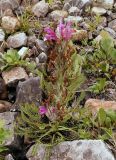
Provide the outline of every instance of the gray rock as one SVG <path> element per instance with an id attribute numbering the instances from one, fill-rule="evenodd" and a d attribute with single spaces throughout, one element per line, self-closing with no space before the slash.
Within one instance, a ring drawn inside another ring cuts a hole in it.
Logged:
<path id="1" fill-rule="evenodd" d="M 116 32 L 112 29 L 108 27 L 104 28 L 104 31 L 105 29 L 108 33 L 109 31 L 109 33 L 115 40 L 116 36 Z"/>
<path id="2" fill-rule="evenodd" d="M 19 109 L 21 105 L 26 103 L 27 104 L 34 104 L 38 106 L 39 106 L 42 98 L 42 92 L 40 88 L 40 81 L 39 77 L 33 77 L 35 78 L 30 78 L 27 80 L 23 82 L 19 82 L 18 86 L 17 87 L 17 94 L 16 101 L 12 108 L 17 109 Z"/>
<path id="3" fill-rule="evenodd" d="M 75 23 L 75 24 L 83 21 L 83 18 L 79 16 L 69 16 L 63 20 L 67 21 L 65 22 L 68 22 Z"/>
<path id="4" fill-rule="evenodd" d="M 108 27 L 112 29 L 116 32 L 116 19 L 112 21 L 108 24 Z"/>
<path id="5" fill-rule="evenodd" d="M 80 9 L 83 9 L 87 6 L 85 5 L 91 4 L 92 0 L 67 0 L 69 1 L 65 0 L 66 3 L 70 5 L 70 7 L 74 6 Z M 64 6 L 65 8 L 65 5 Z M 68 9 L 69 9 L 69 8 L 68 7 Z"/>
<path id="6" fill-rule="evenodd" d="M 35 47 L 36 37 L 37 36 L 33 35 L 28 37 L 27 45 L 32 48 L 34 45 Z"/>
<path id="7" fill-rule="evenodd" d="M 99 7 L 93 7 L 92 9 L 92 13 L 98 15 L 103 15 L 107 12 L 106 9 Z"/>
<path id="8" fill-rule="evenodd" d="M 44 17 L 48 12 L 49 8 L 49 4 L 47 2 L 46 4 L 44 0 L 43 0 L 39 2 L 33 6 L 32 11 L 33 12 L 35 16 L 40 17 Z"/>
<path id="9" fill-rule="evenodd" d="M 36 39 L 36 45 L 37 49 L 43 51 L 43 52 L 47 52 L 48 48 L 48 47 L 44 41 L 39 39 Z"/>
<path id="10" fill-rule="evenodd" d="M 41 53 L 40 53 L 38 57 L 39 59 L 39 63 L 45 63 L 47 60 L 47 55 L 43 52 Z"/>
<path id="11" fill-rule="evenodd" d="M 76 141 L 71 141 L 73 142 L 67 141 L 69 142 L 64 142 L 52 148 L 50 156 L 49 160 L 58 160 L 56 159 L 63 160 L 115 160 L 114 156 L 112 154 L 106 145 L 100 140 L 78 140 Z M 27 154 L 27 158 L 30 160 L 43 160 L 45 157 L 46 151 L 44 146 L 40 145 L 36 146 L 36 152 L 34 155 L 32 154 L 34 147 L 34 146 L 31 147 Z"/>
<path id="12" fill-rule="evenodd" d="M 114 2 L 114 0 L 96 0 L 96 4 L 99 4 L 100 7 L 104 7 L 106 9 L 112 9 Z"/>
<path id="13" fill-rule="evenodd" d="M 4 99 L 7 98 L 7 88 L 3 79 L 1 77 L 0 80 L 0 99 Z"/>
<path id="14" fill-rule="evenodd" d="M 62 18 L 66 18 L 68 16 L 68 12 L 67 11 L 59 10 L 55 10 L 51 12 L 49 16 L 50 16 L 50 18 L 54 21 L 58 21 L 62 19 Z"/>
<path id="15" fill-rule="evenodd" d="M 76 7 L 71 7 L 68 12 L 69 12 L 70 15 L 75 15 L 75 16 L 79 15 L 81 11 L 79 11 L 81 10 Z"/>
<path id="16" fill-rule="evenodd" d="M 10 155 L 5 156 L 5 160 L 14 160 L 11 154 L 8 154 Z"/>
<path id="17" fill-rule="evenodd" d="M 5 33 L 2 28 L 1 30 L 0 28 L 0 42 L 4 41 L 5 37 Z"/>
<path id="18" fill-rule="evenodd" d="M 27 38 L 26 34 L 22 32 L 23 33 L 17 33 L 8 37 L 7 42 L 8 47 L 11 48 L 16 48 L 24 46 L 27 44 Z"/>
<path id="19" fill-rule="evenodd" d="M 6 85 L 13 85 L 13 86 L 19 81 L 25 80 L 28 79 L 28 76 L 24 69 L 25 68 L 19 67 L 15 67 L 10 70 L 6 71 L 4 71 L 2 72 L 2 76 L 4 80 Z"/>
<path id="20" fill-rule="evenodd" d="M 5 15 L 2 19 L 2 24 L 1 24 L 3 29 L 8 33 L 12 33 L 16 31 L 18 28 L 19 30 L 20 24 L 20 23 L 18 19 L 14 17 L 6 16 Z"/>

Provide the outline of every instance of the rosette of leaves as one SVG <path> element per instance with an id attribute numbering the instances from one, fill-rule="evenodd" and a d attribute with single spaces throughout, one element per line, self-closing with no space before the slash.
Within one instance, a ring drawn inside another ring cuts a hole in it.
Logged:
<path id="1" fill-rule="evenodd" d="M 8 70 L 12 68 L 17 66 L 21 66 L 25 67 L 30 70 L 34 70 L 34 69 L 36 66 L 34 62 L 29 62 L 25 60 L 22 59 L 18 53 L 18 51 L 14 49 L 11 49 L 7 51 L 7 52 L 2 55 L 1 54 L 0 60 L 1 64 L 0 67 L 2 68 L 0 68 L 3 72 L 3 70 L 7 70 L 8 68 Z"/>
<path id="2" fill-rule="evenodd" d="M 102 31 L 100 35 L 101 35 L 102 38 L 101 39 L 99 43 L 94 41 L 93 44 L 94 48 L 94 52 L 86 55 L 86 62 L 85 66 L 86 68 L 86 72 L 88 72 L 96 76 L 103 75 L 108 78 L 110 78 L 112 75 L 113 70 L 115 70 L 116 58 L 116 49 L 114 45 L 114 41 L 113 39 L 107 32 L 103 31 Z"/>

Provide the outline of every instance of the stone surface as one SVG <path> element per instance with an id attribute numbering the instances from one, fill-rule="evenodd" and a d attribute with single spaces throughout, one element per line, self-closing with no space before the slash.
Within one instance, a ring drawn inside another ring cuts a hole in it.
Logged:
<path id="1" fill-rule="evenodd" d="M 78 9 L 78 8 L 73 6 L 73 7 L 70 8 L 68 12 L 69 12 L 70 15 L 77 15 L 75 16 L 79 15 L 80 11 L 80 9 Z"/>
<path id="2" fill-rule="evenodd" d="M 30 104 L 34 104 L 38 106 L 39 106 L 39 105 L 41 101 L 42 92 L 40 88 L 40 81 L 39 77 L 33 77 L 35 78 L 30 78 L 27 80 L 23 82 L 19 82 L 17 89 L 17 95 L 15 104 L 13 106 L 14 109 L 19 109 L 21 105 L 26 103 Z"/>
<path id="3" fill-rule="evenodd" d="M 22 47 L 18 52 L 19 55 L 22 59 L 28 54 L 28 50 L 30 50 L 26 47 Z"/>
<path id="4" fill-rule="evenodd" d="M 4 33 L 3 29 L 0 28 L 0 42 L 4 41 L 5 39 L 5 31 Z"/>
<path id="5" fill-rule="evenodd" d="M 5 156 L 5 160 L 14 160 L 11 154 L 8 154 L 10 155 Z"/>
<path id="6" fill-rule="evenodd" d="M 2 113 L 10 110 L 10 109 L 12 105 L 12 104 L 6 101 L 0 100 L 0 113 Z"/>
<path id="7" fill-rule="evenodd" d="M 100 4 L 98 5 L 101 6 L 105 8 L 106 9 L 112 9 L 114 2 L 114 0 L 96 0 L 96 4 Z"/>
<path id="8" fill-rule="evenodd" d="M 7 98 L 7 88 L 3 79 L 1 77 L 0 80 L 0 99 L 4 99 Z"/>
<path id="9" fill-rule="evenodd" d="M 108 24 L 108 27 L 112 29 L 116 32 L 116 19 L 112 21 Z"/>
<path id="10" fill-rule="evenodd" d="M 28 79 L 28 76 L 24 69 L 25 68 L 19 67 L 16 67 L 12 68 L 12 69 L 8 71 L 4 71 L 2 72 L 2 76 L 4 80 L 6 85 L 15 85 L 15 83 L 18 83 L 16 82 Z"/>
<path id="11" fill-rule="evenodd" d="M 112 29 L 108 27 L 104 28 L 104 30 L 108 32 L 115 40 L 116 37 L 116 32 Z"/>
<path id="12" fill-rule="evenodd" d="M 39 63 L 45 63 L 47 60 L 47 55 L 43 52 L 41 53 L 40 53 L 38 57 L 39 59 Z"/>
<path id="13" fill-rule="evenodd" d="M 11 48 L 16 48 L 20 47 L 25 46 L 27 42 L 27 38 L 26 34 L 22 32 L 23 33 L 17 33 L 8 37 L 7 42 L 8 47 Z"/>
<path id="14" fill-rule="evenodd" d="M 91 108 L 89 109 L 93 111 L 93 112 L 97 112 L 100 108 L 104 108 L 102 109 L 107 110 L 113 109 L 111 110 L 116 110 L 116 102 L 114 101 L 107 101 L 96 99 L 88 99 L 85 104 L 85 107 Z"/>
<path id="15" fill-rule="evenodd" d="M 98 15 L 104 15 L 106 13 L 106 9 L 98 7 L 93 7 L 92 9 L 92 13 Z"/>
<path id="16" fill-rule="evenodd" d="M 72 23 L 78 23 L 83 21 L 83 18 L 79 16 L 67 16 L 69 17 L 65 18 L 65 21 L 68 22 L 68 21 Z"/>
<path id="17" fill-rule="evenodd" d="M 39 2 L 33 6 L 32 11 L 33 12 L 35 16 L 40 17 L 44 17 L 48 12 L 49 8 L 49 4 L 47 3 L 44 2 L 46 1 L 41 1 Z"/>
<path id="18" fill-rule="evenodd" d="M 14 17 L 6 16 L 5 15 L 2 19 L 2 24 L 1 24 L 4 30 L 8 33 L 12 33 L 16 31 L 18 28 L 19 30 L 20 24 L 20 23 L 18 19 Z"/>
<path id="19" fill-rule="evenodd" d="M 80 41 L 86 38 L 88 38 L 88 34 L 86 30 L 76 30 L 73 35 L 73 40 Z"/>
<path id="20" fill-rule="evenodd" d="M 112 154 L 105 144 L 100 140 L 79 140 L 75 141 L 71 141 L 73 142 L 67 141 L 69 142 L 64 142 L 54 147 L 53 148 L 51 151 L 51 155 L 49 159 L 50 160 L 84 160 L 115 160 L 114 156 Z M 45 157 L 45 147 L 42 147 L 42 144 L 41 146 L 36 147 L 37 151 L 34 155 L 32 154 L 33 150 L 33 145 L 30 149 L 27 154 L 27 156 L 28 160 L 43 160 Z"/>
<path id="21" fill-rule="evenodd" d="M 67 11 L 59 10 L 55 10 L 50 13 L 50 18 L 55 21 L 58 21 L 62 19 L 62 18 L 66 18 L 68 16 L 68 12 Z"/>
<path id="22" fill-rule="evenodd" d="M 48 48 L 46 44 L 45 45 L 45 41 L 38 39 L 36 41 L 36 45 L 37 49 L 43 51 L 43 52 L 47 52 Z"/>

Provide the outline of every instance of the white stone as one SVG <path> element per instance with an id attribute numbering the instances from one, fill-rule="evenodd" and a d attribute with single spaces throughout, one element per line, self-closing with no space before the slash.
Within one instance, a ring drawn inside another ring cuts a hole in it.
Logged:
<path id="1" fill-rule="evenodd" d="M 8 37 L 7 42 L 8 47 L 11 48 L 17 48 L 23 46 L 25 46 L 27 42 L 27 37 L 25 33 L 23 32 L 19 33 L 17 33 Z"/>
<path id="2" fill-rule="evenodd" d="M 93 7 L 92 9 L 92 13 L 96 14 L 97 15 L 103 15 L 107 12 L 106 9 L 99 7 Z"/>
<path id="3" fill-rule="evenodd" d="M 26 57 L 25 56 L 28 52 L 28 48 L 26 47 L 22 47 L 18 52 L 19 56 L 22 58 Z"/>
<path id="4" fill-rule="evenodd" d="M 54 147 L 53 148 L 51 151 L 51 153 L 50 160 L 57 160 L 57 157 L 60 160 L 115 160 L 114 156 L 113 155 L 105 144 L 100 140 L 78 140 L 74 141 L 69 141 L 61 143 Z M 33 149 L 33 145 L 30 149 L 27 154 L 27 158 L 30 160 L 34 159 L 35 160 L 43 160 L 45 157 L 46 150 L 44 149 L 46 148 L 41 145 L 37 145 L 39 146 L 36 146 L 36 153 L 34 155 L 32 154 L 34 147 Z"/>
<path id="5" fill-rule="evenodd" d="M 2 28 L 1 30 L 0 28 L 0 42 L 4 41 L 5 37 L 5 33 Z"/>
<path id="6" fill-rule="evenodd" d="M 2 23 L 1 24 L 3 29 L 8 33 L 12 33 L 16 31 L 20 26 L 20 24 L 19 20 L 15 17 L 8 16 L 4 16 L 2 19 Z"/>
<path id="7" fill-rule="evenodd" d="M 44 17 L 48 12 L 49 8 L 49 4 L 47 2 L 46 4 L 44 0 L 39 2 L 33 6 L 32 11 L 33 12 L 35 16 L 40 17 Z"/>
<path id="8" fill-rule="evenodd" d="M 16 82 L 21 81 L 19 80 L 24 80 L 28 79 L 28 76 L 25 70 L 23 69 L 25 68 L 19 67 L 16 67 L 12 68 L 12 69 L 8 71 L 4 71 L 2 72 L 2 76 L 4 80 L 6 85 L 10 85 L 15 83 Z"/>

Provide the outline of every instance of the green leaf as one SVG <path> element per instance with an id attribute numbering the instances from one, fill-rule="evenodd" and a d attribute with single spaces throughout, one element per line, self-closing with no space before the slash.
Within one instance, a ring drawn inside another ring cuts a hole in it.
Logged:
<path id="1" fill-rule="evenodd" d="M 100 125 L 103 125 L 105 123 L 106 117 L 106 113 L 104 109 L 102 108 L 100 108 L 98 114 L 98 118 Z M 102 107 L 102 106 L 101 105 L 101 107 Z"/>

